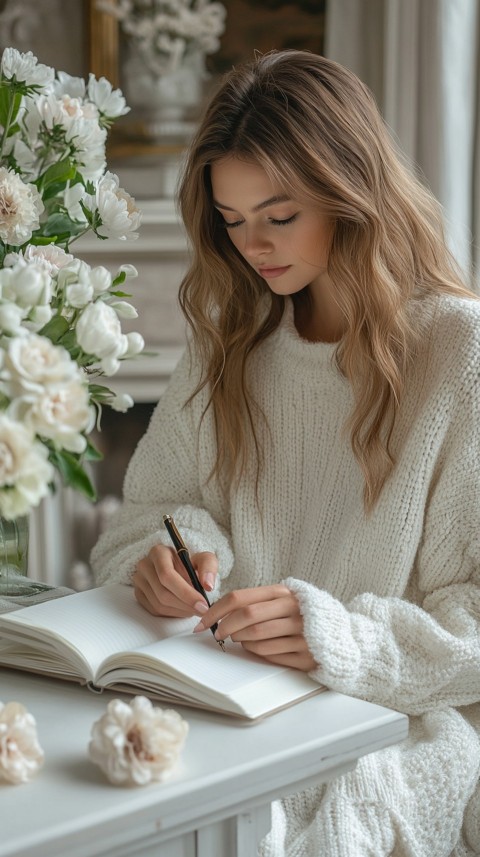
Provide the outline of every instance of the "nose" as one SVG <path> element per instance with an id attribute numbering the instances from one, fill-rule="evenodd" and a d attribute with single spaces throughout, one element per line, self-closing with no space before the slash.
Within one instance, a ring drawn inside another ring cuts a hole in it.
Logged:
<path id="1" fill-rule="evenodd" d="M 262 256 L 271 252 L 273 248 L 273 243 L 266 233 L 265 229 L 260 226 L 252 226 L 246 228 L 244 239 L 244 244 L 242 250 L 243 254 L 250 260 L 255 262 L 260 260 Z"/>

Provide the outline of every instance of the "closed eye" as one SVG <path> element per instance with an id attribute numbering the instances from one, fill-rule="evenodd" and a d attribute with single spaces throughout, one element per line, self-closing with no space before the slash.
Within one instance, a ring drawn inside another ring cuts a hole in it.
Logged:
<path id="1" fill-rule="evenodd" d="M 293 222 L 294 222 L 297 217 L 297 214 L 295 214 L 290 217 L 282 220 L 278 219 L 271 218 L 269 219 L 271 224 L 277 226 L 282 226 L 287 225 Z"/>

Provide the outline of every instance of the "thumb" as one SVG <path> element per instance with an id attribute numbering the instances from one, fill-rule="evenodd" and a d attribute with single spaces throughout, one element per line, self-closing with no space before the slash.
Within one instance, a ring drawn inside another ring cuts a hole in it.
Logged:
<path id="1" fill-rule="evenodd" d="M 214 589 L 218 572 L 218 559 L 214 553 L 205 551 L 206 552 L 200 552 L 192 556 L 191 558 L 197 573 L 197 575 L 204 589 L 208 592 Z"/>

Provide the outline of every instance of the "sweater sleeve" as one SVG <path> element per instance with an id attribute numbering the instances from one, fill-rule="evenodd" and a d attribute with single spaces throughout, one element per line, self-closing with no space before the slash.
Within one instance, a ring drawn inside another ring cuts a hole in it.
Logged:
<path id="1" fill-rule="evenodd" d="M 125 476 L 122 505 L 100 537 L 91 554 L 91 562 L 97 585 L 114 582 L 130 582 L 137 562 L 157 543 L 172 545 L 162 522 L 163 514 L 172 514 L 191 552 L 210 551 L 216 553 L 219 563 L 218 581 L 227 576 L 233 564 L 233 557 L 225 524 L 221 524 L 207 507 L 200 483 L 198 453 L 199 441 L 197 430 L 203 406 L 195 400 L 186 404 L 196 383 L 192 378 L 191 356 L 186 352 L 172 376 L 167 389 L 156 407 L 145 435 L 141 439 L 131 459 Z"/>
<path id="2" fill-rule="evenodd" d="M 433 708 L 468 705 L 480 701 L 480 389 L 478 364 L 468 365 L 462 386 L 457 388 L 451 404 L 456 416 L 446 415 L 450 422 L 437 461 L 423 517 L 423 532 L 408 590 L 415 593 L 414 598 L 381 597 L 366 591 L 345 605 L 328 593 L 300 580 L 289 578 L 285 582 L 297 596 L 303 617 L 306 639 L 319 667 L 312 674 L 316 680 L 335 690 L 416 715 Z"/>

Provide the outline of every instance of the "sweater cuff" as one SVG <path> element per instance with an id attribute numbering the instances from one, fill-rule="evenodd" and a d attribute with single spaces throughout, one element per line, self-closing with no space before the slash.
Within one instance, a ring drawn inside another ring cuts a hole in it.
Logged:
<path id="1" fill-rule="evenodd" d="M 294 578 L 288 578 L 283 582 L 294 594 L 298 600 L 304 624 L 304 635 L 310 651 L 319 666 L 309 674 L 317 681 L 334 690 L 355 696 L 361 664 L 360 652 L 351 632 L 350 615 L 338 599 L 333 598 L 329 593 L 301 580 Z"/>

